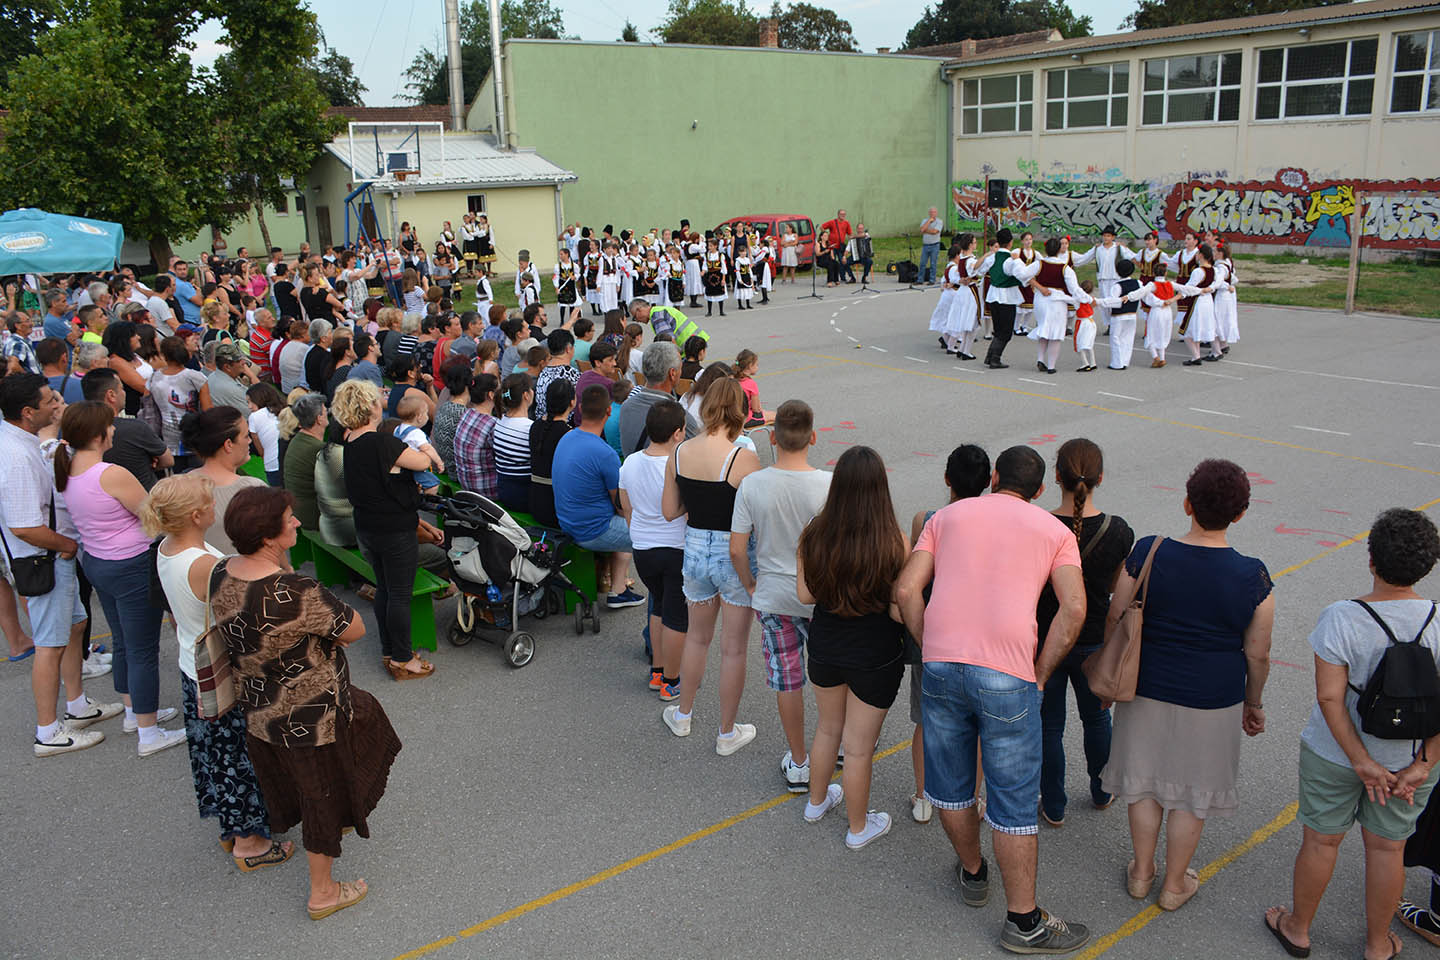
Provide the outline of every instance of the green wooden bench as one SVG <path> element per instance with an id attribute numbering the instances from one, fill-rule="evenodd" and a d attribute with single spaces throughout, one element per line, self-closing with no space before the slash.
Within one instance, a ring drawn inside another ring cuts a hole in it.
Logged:
<path id="1" fill-rule="evenodd" d="M 587 601 L 598 600 L 598 586 L 594 553 L 581 547 L 573 541 L 568 541 L 562 552 L 562 558 L 568 562 L 564 569 L 565 575 L 584 596 Z M 524 528 L 554 529 L 541 524 L 531 515 L 522 511 L 508 510 L 510 516 Z M 574 595 L 567 591 L 565 598 L 565 613 L 571 614 L 578 602 Z"/>
<path id="2" fill-rule="evenodd" d="M 268 483 L 268 479 L 265 471 L 263 457 L 258 455 L 254 455 L 241 466 L 239 473 L 250 476 L 260 480 L 261 482 Z"/>
<path id="3" fill-rule="evenodd" d="M 377 583 L 374 570 L 357 549 L 334 546 L 324 541 L 317 532 L 300 530 L 300 534 L 310 545 L 316 572 L 316 579 L 325 586 L 343 585 L 347 580 L 347 570 L 357 573 L 372 584 Z M 416 573 L 410 609 L 412 641 L 413 646 L 432 651 L 436 650 L 436 628 L 432 595 L 442 592 L 448 587 L 448 582 L 420 567 Z"/>

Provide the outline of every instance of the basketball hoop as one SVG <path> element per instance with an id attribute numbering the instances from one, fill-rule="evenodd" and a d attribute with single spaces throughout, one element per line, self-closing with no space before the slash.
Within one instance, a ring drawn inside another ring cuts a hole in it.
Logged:
<path id="1" fill-rule="evenodd" d="M 396 170 L 392 171 L 396 179 L 402 182 L 406 180 L 410 174 L 416 171 L 404 170 Z"/>

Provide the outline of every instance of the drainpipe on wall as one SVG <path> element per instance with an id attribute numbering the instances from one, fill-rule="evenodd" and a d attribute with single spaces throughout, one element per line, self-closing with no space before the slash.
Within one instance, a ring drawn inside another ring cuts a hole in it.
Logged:
<path id="1" fill-rule="evenodd" d="M 493 90 L 495 99 L 495 112 L 494 133 L 498 149 L 505 150 L 509 148 L 505 112 L 500 7 L 501 0 L 489 0 L 490 34 L 491 38 Z"/>
<path id="2" fill-rule="evenodd" d="M 554 211 L 555 233 L 558 239 L 563 232 L 565 227 L 563 208 L 562 189 L 562 184 L 558 182 L 554 186 Z"/>
<path id="3" fill-rule="evenodd" d="M 950 183 L 954 173 L 953 155 L 954 151 L 954 102 L 956 89 L 954 80 L 943 63 L 940 67 L 940 79 L 947 86 L 946 109 L 946 164 L 943 181 L 943 202 L 940 208 L 944 213 L 944 220 L 947 226 L 952 205 L 950 194 Z"/>

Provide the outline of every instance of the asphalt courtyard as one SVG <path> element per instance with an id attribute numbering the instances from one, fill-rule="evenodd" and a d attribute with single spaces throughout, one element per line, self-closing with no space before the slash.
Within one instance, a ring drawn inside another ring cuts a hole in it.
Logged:
<path id="1" fill-rule="evenodd" d="M 304 861 L 242 876 L 218 848 L 214 824 L 199 821 L 183 749 L 141 760 L 115 720 L 102 725 L 109 739 L 92 751 L 40 761 L 29 753 L 32 713 L 28 666 L 0 666 L 0 899 L 7 904 L 0 955 L 25 958 L 794 957 L 998 958 L 1002 900 L 976 911 L 962 905 L 941 826 L 912 823 L 906 799 L 913 790 L 905 689 L 885 722 L 869 805 L 895 817 L 892 833 L 858 853 L 844 848 L 842 816 L 808 826 L 777 773 L 783 743 L 754 628 L 741 719 L 758 725 L 757 741 L 729 759 L 714 755 L 716 665 L 698 701 L 694 736 L 677 740 L 660 723 L 661 705 L 645 686 L 637 610 L 602 614 L 602 633 L 577 638 L 566 617 L 539 622 L 534 663 L 512 671 L 488 643 L 438 650 L 434 680 L 398 685 L 382 673 L 373 633 L 350 649 L 354 683 L 377 694 L 405 743 L 366 841 L 349 837 L 336 875 L 370 881 L 368 900 L 318 924 L 306 919 Z M 1242 305 L 1242 338 L 1225 362 L 1200 367 L 1151 369 L 1139 350 L 1131 370 L 1110 373 L 1101 337 L 1098 372 L 1080 375 L 1068 348 L 1054 376 L 1035 372 L 1033 344 L 1013 342 L 1004 372 L 946 357 L 926 329 L 936 291 L 910 292 L 883 278 L 879 294 L 823 289 L 825 300 L 797 300 L 809 287 L 785 286 L 767 307 L 707 320 L 713 360 L 756 349 L 765 406 L 796 396 L 813 404 L 820 432 L 813 463 L 830 464 L 848 444 L 869 443 L 885 457 L 902 521 L 944 502 L 943 459 L 956 443 L 1031 444 L 1050 460 L 1065 438 L 1089 436 L 1104 448 L 1107 469 L 1097 502 L 1144 533 L 1183 533 L 1182 485 L 1199 459 L 1218 455 L 1242 463 L 1254 482 L 1252 509 L 1232 530 L 1232 545 L 1269 565 L 1278 599 L 1265 733 L 1243 744 L 1239 815 L 1209 822 L 1194 861 L 1204 883 L 1194 901 L 1173 916 L 1127 897 L 1121 877 L 1129 854 L 1124 810 L 1088 807 L 1076 719 L 1067 733 L 1071 806 L 1063 829 L 1041 828 L 1039 902 L 1059 915 L 1089 924 L 1094 936 L 1081 958 L 1283 957 L 1260 923 L 1265 906 L 1286 902 L 1300 828 L 1294 823 L 1298 737 L 1314 699 L 1308 633 L 1324 604 L 1368 590 L 1364 534 L 1380 509 L 1440 505 L 1440 322 Z M 1350 837 L 1313 932 L 1316 957 L 1358 956 L 1363 946 L 1361 845 Z M 162 703 L 180 702 L 172 635 L 162 642 Z M 1431 948 L 1402 930 L 1408 954 Z M 1412 873 L 1409 892 L 1424 897 L 1426 878 Z M 102 677 L 89 692 L 109 700 L 110 681 Z M 1419 588 L 1440 595 L 1440 575 Z"/>

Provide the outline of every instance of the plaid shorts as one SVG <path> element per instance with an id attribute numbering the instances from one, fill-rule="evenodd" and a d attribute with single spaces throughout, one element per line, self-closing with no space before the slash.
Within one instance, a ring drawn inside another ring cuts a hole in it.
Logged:
<path id="1" fill-rule="evenodd" d="M 807 641 L 810 621 L 806 618 L 757 611 L 755 615 L 762 629 L 762 643 L 767 669 L 766 681 L 769 688 L 780 692 L 801 690 L 805 684 L 804 648 Z"/>

